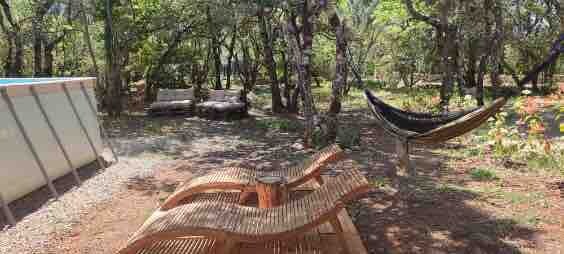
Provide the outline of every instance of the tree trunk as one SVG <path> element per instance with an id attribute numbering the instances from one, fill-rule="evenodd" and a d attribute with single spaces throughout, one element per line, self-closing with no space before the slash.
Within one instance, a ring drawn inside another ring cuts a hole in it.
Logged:
<path id="1" fill-rule="evenodd" d="M 4 70 L 4 76 L 9 77 L 10 77 L 12 66 L 12 62 L 11 64 L 12 58 L 12 53 L 13 49 L 12 45 L 13 45 L 11 40 L 8 40 L 8 48 L 6 56 L 5 56 L 3 68 Z"/>
<path id="2" fill-rule="evenodd" d="M 552 64 L 556 62 L 564 50 L 564 33 L 561 33 L 558 38 L 553 44 L 548 56 L 543 60 L 543 62 L 535 66 L 533 69 L 526 73 L 525 77 L 517 83 L 519 87 L 523 87 L 527 83 L 534 80 L 538 77 L 538 74 L 547 68 Z"/>
<path id="3" fill-rule="evenodd" d="M 272 113 L 279 113 L 283 112 L 283 108 L 278 78 L 277 76 L 276 63 L 274 58 L 273 49 L 274 45 L 274 40 L 270 26 L 269 22 L 267 20 L 266 14 L 264 8 L 261 8 L 259 16 L 260 22 L 260 30 L 263 44 L 263 48 L 264 62 L 267 68 L 270 81 L 271 92 L 272 98 Z"/>
<path id="4" fill-rule="evenodd" d="M 20 77 L 23 75 L 24 61 L 24 44 L 22 36 L 20 32 L 17 32 L 15 38 L 15 52 L 14 56 L 15 58 L 14 63 L 13 74 L 18 77 Z"/>
<path id="5" fill-rule="evenodd" d="M 234 52 L 237 36 L 237 25 L 235 24 L 233 28 L 233 33 L 231 41 L 228 50 L 228 56 L 227 60 L 226 73 L 225 72 L 226 78 L 226 89 L 231 89 L 232 68 L 233 64 L 233 60 Z"/>
<path id="6" fill-rule="evenodd" d="M 347 43 L 345 35 L 345 23 L 341 21 L 337 13 L 334 13 L 330 19 L 330 22 L 336 37 L 336 56 L 335 61 L 336 65 L 335 70 L 335 78 L 332 85 L 332 91 L 329 109 L 326 118 L 326 127 L 325 140 L 327 144 L 334 142 L 336 140 L 339 126 L 338 115 L 341 110 L 341 98 L 345 84 L 346 72 L 346 67 L 347 63 L 346 58 Z"/>
<path id="7" fill-rule="evenodd" d="M 218 40 L 219 33 L 213 19 L 211 15 L 210 7 L 207 5 L 206 12 L 206 17 L 208 28 L 208 33 L 212 36 L 209 40 L 211 53 L 214 63 L 214 79 L 215 77 L 214 88 L 216 90 L 222 90 L 221 73 L 221 46 Z"/>
<path id="8" fill-rule="evenodd" d="M 106 56 L 106 87 L 108 92 L 106 102 L 108 112 L 111 117 L 119 117 L 122 111 L 121 92 L 121 82 L 119 68 L 117 64 L 115 50 L 115 43 L 113 33 L 113 0 L 106 0 L 105 3 L 105 35 L 104 33 Z"/>
<path id="9" fill-rule="evenodd" d="M 8 77 L 21 77 L 23 73 L 23 69 L 24 45 L 22 35 L 21 27 L 13 17 L 11 7 L 7 0 L 0 0 L 0 4 L 2 15 L 0 15 L 1 23 L 0 21 L 1 26 L 0 27 L 6 36 L 8 41 L 8 51 L 6 56 L 4 68 L 5 70 L 5 75 Z M 5 25 L 4 20 L 7 21 L 8 26 Z"/>
<path id="10" fill-rule="evenodd" d="M 215 80 L 215 90 L 219 90 L 223 89 L 221 78 L 221 71 L 222 67 L 221 58 L 221 47 L 218 41 L 214 37 L 213 42 L 213 56 L 214 60 Z"/>
<path id="11" fill-rule="evenodd" d="M 85 7 L 83 2 L 80 2 L 81 12 L 82 10 L 81 18 L 81 22 L 83 26 L 83 33 L 84 41 L 87 47 L 88 53 L 92 62 L 94 70 L 94 74 L 96 78 L 96 87 L 95 92 L 98 103 L 102 101 L 104 86 L 100 79 L 100 73 L 98 63 L 97 63 L 95 51 L 92 42 L 87 15 L 87 11 Z"/>
<path id="12" fill-rule="evenodd" d="M 284 66 L 283 81 L 284 79 L 284 96 L 286 100 L 286 110 L 288 113 L 292 113 L 296 114 L 299 113 L 299 107 L 298 105 L 300 92 L 298 87 L 293 83 L 292 76 L 292 72 L 293 68 L 292 60 L 287 58 L 286 54 L 282 50 L 281 56 Z M 290 50 L 290 56 L 292 56 L 292 52 Z"/>
<path id="13" fill-rule="evenodd" d="M 486 71 L 488 55 L 483 55 L 480 60 L 478 74 L 477 80 L 476 95 L 477 105 L 479 106 L 483 106 L 484 104 L 484 78 Z"/>
<path id="14" fill-rule="evenodd" d="M 36 16 L 34 19 L 32 26 L 33 34 L 33 40 L 34 64 L 33 73 L 34 77 L 40 77 L 42 76 L 43 52 L 43 41 L 41 37 L 41 25 L 43 18 L 40 18 Z"/>
<path id="15" fill-rule="evenodd" d="M 53 68 L 54 56 L 53 52 L 56 44 L 49 44 L 45 46 L 44 55 L 44 63 L 42 71 L 42 75 L 46 76 L 47 77 L 52 77 L 53 75 Z"/>
<path id="16" fill-rule="evenodd" d="M 496 98 L 498 97 L 499 88 L 502 84 L 502 80 L 500 79 L 501 69 L 501 62 L 504 55 L 504 44 L 503 40 L 504 36 L 504 32 L 503 7 L 499 1 L 499 0 L 494 1 L 495 5 L 493 9 L 494 19 L 495 28 L 493 38 L 493 44 L 491 58 L 492 59 L 491 63 L 492 67 L 491 74 L 491 79 L 493 90 L 493 97 Z"/>
<path id="17" fill-rule="evenodd" d="M 452 95 L 454 84 L 454 77 L 457 71 L 456 68 L 456 50 L 455 43 L 457 35 L 457 29 L 449 23 L 449 16 L 452 2 L 448 0 L 442 0 L 439 5 L 440 13 L 440 27 L 439 31 L 441 35 L 441 46 L 440 44 L 442 63 L 442 85 L 440 91 L 440 97 L 441 101 L 440 104 L 443 111 L 448 110 L 449 101 Z"/>
<path id="18" fill-rule="evenodd" d="M 301 92 L 304 109 L 305 124 L 304 143 L 304 148 L 310 148 L 313 146 L 314 122 L 314 117 L 315 113 L 313 97 L 311 89 L 311 63 L 313 39 L 313 24 L 311 19 L 312 17 L 308 14 L 307 7 L 308 2 L 306 0 L 303 13 L 301 31 L 302 42 L 300 47 L 299 40 L 300 34 L 295 21 L 289 18 L 287 22 L 288 30 L 294 39 L 289 40 L 289 47 L 295 52 L 297 63 L 296 61 L 296 66 L 298 77 L 298 86 Z"/>
<path id="19" fill-rule="evenodd" d="M 402 0 L 409 14 L 415 19 L 426 23 L 432 26 L 437 30 L 438 46 L 440 50 L 441 60 L 442 84 L 440 92 L 441 104 L 442 109 L 446 111 L 452 93 L 456 72 L 457 74 L 456 53 L 457 49 L 455 44 L 457 39 L 457 29 L 455 25 L 450 24 L 449 19 L 450 12 L 453 8 L 454 1 L 448 0 L 441 0 L 439 3 L 439 17 L 437 18 L 424 15 L 416 11 L 412 0 Z"/>

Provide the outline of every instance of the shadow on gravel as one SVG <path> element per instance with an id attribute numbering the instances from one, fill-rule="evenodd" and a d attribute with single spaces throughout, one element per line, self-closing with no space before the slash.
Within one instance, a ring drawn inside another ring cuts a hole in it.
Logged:
<path id="1" fill-rule="evenodd" d="M 21 198 L 10 203 L 9 206 L 17 222 L 18 222 L 30 214 L 36 211 L 43 206 L 55 200 L 47 186 L 44 186 Z M 62 195 L 71 190 L 79 187 L 74 178 L 71 172 L 57 179 L 53 183 L 59 195 Z M 94 161 L 78 169 L 79 176 L 82 182 L 86 181 L 98 174 L 102 170 L 96 161 Z M 9 226 L 6 218 L 3 213 L 0 213 L 0 230 L 2 230 Z M 105 166 L 109 166 L 108 161 Z"/>

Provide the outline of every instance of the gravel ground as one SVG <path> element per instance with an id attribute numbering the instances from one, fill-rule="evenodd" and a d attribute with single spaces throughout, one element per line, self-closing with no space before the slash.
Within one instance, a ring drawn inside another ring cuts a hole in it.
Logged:
<path id="1" fill-rule="evenodd" d="M 84 212 L 95 205 L 108 200 L 123 188 L 123 183 L 132 177 L 148 175 L 152 174 L 153 169 L 155 165 L 163 160 L 163 157 L 152 155 L 148 155 L 141 158 L 122 158 L 120 162 L 109 167 L 85 182 L 78 188 L 74 188 L 60 196 L 58 200 L 53 199 L 46 203 L 38 210 L 22 219 L 16 226 L 0 232 L 0 253 L 11 254 L 38 253 L 49 244 L 48 237 L 51 233 L 58 232 L 67 232 L 71 230 L 73 224 L 77 223 Z"/>
<path id="2" fill-rule="evenodd" d="M 74 186 L 60 196 L 58 200 L 48 197 L 49 193 L 45 190 L 41 191 L 28 200 L 21 200 L 18 205 L 12 204 L 15 213 L 25 210 L 16 226 L 0 231 L 0 254 L 43 254 L 45 250 L 57 243 L 49 242 L 49 236 L 55 233 L 60 234 L 71 233 L 73 226 L 79 223 L 84 215 L 95 206 L 111 201 L 113 197 L 124 190 L 127 181 L 134 178 L 141 179 L 155 175 L 156 171 L 161 167 L 174 164 L 177 159 L 183 159 L 203 157 L 207 159 L 195 161 L 200 168 L 209 170 L 220 164 L 236 161 L 235 159 L 209 160 L 208 156 L 232 150 L 241 145 L 254 142 L 249 140 L 242 141 L 232 137 L 233 133 L 225 133 L 223 128 L 232 128 L 240 133 L 232 123 L 213 122 L 201 119 L 165 119 L 140 120 L 135 119 L 130 122 L 124 121 L 118 126 L 113 126 L 106 129 L 111 130 L 112 142 L 120 159 L 119 163 L 112 165 L 105 170 L 101 170 L 84 182 L 80 187 Z M 112 158 L 109 151 L 105 151 L 104 158 Z M 40 207 L 29 209 L 32 205 L 41 204 L 45 202 Z M 37 200 L 34 196 L 42 196 Z"/>

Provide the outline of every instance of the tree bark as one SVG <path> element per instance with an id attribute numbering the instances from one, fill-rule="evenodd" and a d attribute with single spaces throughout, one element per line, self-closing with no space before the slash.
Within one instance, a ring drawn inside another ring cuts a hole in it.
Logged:
<path id="1" fill-rule="evenodd" d="M 539 64 L 534 67 L 533 69 L 526 73 L 525 77 L 518 82 L 518 87 L 523 87 L 527 83 L 533 81 L 537 78 L 539 73 L 547 68 L 552 64 L 557 61 L 559 57 L 564 51 L 564 33 L 561 33 L 558 38 L 553 44 L 548 56 Z"/>
<path id="2" fill-rule="evenodd" d="M 297 16 L 296 13 L 287 13 L 286 18 L 286 27 L 288 36 L 288 44 L 294 56 L 298 77 L 298 86 L 301 93 L 304 110 L 303 111 L 305 120 L 304 145 L 305 149 L 313 147 L 313 142 L 315 127 L 315 119 L 316 111 L 313 97 L 311 89 L 311 83 L 312 79 L 311 66 L 313 50 L 313 43 L 315 28 L 315 21 L 319 18 L 320 12 L 328 6 L 328 1 L 316 1 L 304 0 L 297 11 L 299 13 L 301 26 L 298 28 Z M 291 2 L 286 4 L 291 7 Z"/>
<path id="3" fill-rule="evenodd" d="M 33 73 L 34 77 L 38 77 L 42 76 L 42 72 L 43 58 L 42 59 L 43 51 L 43 41 L 41 37 L 41 30 L 40 25 L 42 22 L 42 18 L 37 17 L 37 15 L 34 19 L 32 26 L 33 34 L 33 44 L 34 60 L 34 64 Z"/>
<path id="4" fill-rule="evenodd" d="M 48 10 L 50 9 L 54 2 L 54 0 L 49 0 L 44 2 L 36 2 L 36 4 L 34 12 L 34 16 L 32 22 L 33 45 L 34 59 L 34 66 L 33 70 L 35 77 L 39 77 L 43 75 L 42 71 L 43 57 L 43 28 L 44 18 Z"/>
<path id="5" fill-rule="evenodd" d="M 294 68 L 295 70 L 292 58 L 292 53 L 290 50 L 290 60 L 284 52 L 285 51 L 281 51 L 281 56 L 284 67 L 283 75 L 284 85 L 284 96 L 286 100 L 286 105 L 285 105 L 287 113 L 292 113 L 296 114 L 299 113 L 299 109 L 298 105 L 299 99 L 299 88 L 293 82 L 292 75 Z"/>
<path id="6" fill-rule="evenodd" d="M 96 57 L 95 51 L 92 42 L 89 25 L 87 17 L 87 10 L 85 7 L 83 2 L 81 0 L 80 5 L 82 13 L 81 16 L 81 22 L 83 26 L 83 33 L 84 41 L 87 47 L 88 53 L 94 69 L 94 74 L 96 78 L 96 87 L 95 91 L 96 97 L 98 102 L 102 101 L 104 86 L 103 88 L 103 83 L 100 79 L 100 72 Z"/>
<path id="7" fill-rule="evenodd" d="M 5 0 L 0 0 L 0 6 L 4 16 L 0 16 L 0 26 L 5 34 L 8 38 L 8 43 L 9 47 L 5 62 L 5 75 L 8 77 L 21 77 L 23 73 L 24 61 L 23 62 L 24 52 L 24 45 L 22 36 L 21 26 L 16 21 L 13 16 L 10 4 Z M 9 26 L 4 23 L 4 19 L 6 20 Z"/>
<path id="8" fill-rule="evenodd" d="M 336 50 L 335 52 L 336 56 L 335 61 L 336 65 L 335 70 L 335 77 L 332 84 L 332 91 L 329 109 L 326 118 L 326 123 L 325 140 L 327 144 L 334 142 L 337 137 L 339 125 L 338 116 L 341 110 L 341 99 L 346 80 L 346 69 L 347 63 L 346 58 L 347 42 L 346 38 L 345 23 L 341 21 L 337 13 L 333 13 L 330 19 L 330 23 L 336 36 Z"/>
<path id="9" fill-rule="evenodd" d="M 449 16 L 451 8 L 452 8 L 450 0 L 441 0 L 439 5 L 440 19 L 440 27 L 439 31 L 441 40 L 440 44 L 442 65 L 442 85 L 440 91 L 440 96 L 441 100 L 440 104 L 443 111 L 448 110 L 449 101 L 452 95 L 455 80 L 454 77 L 457 71 L 456 66 L 456 50 L 455 43 L 457 35 L 457 29 L 449 23 Z"/>
<path id="10" fill-rule="evenodd" d="M 483 106 L 484 104 L 484 77 L 486 72 L 487 62 L 488 56 L 483 54 L 480 60 L 478 74 L 477 80 L 476 95 L 477 105 L 479 106 Z"/>
<path id="11" fill-rule="evenodd" d="M 233 33 L 230 44 L 228 50 L 228 56 L 227 60 L 226 73 L 225 72 L 226 78 L 226 89 L 231 89 L 232 68 L 233 64 L 233 60 L 235 45 L 236 43 L 238 30 L 237 29 L 237 24 L 235 24 L 233 28 Z"/>
<path id="12" fill-rule="evenodd" d="M 495 28 L 493 36 L 493 42 L 491 58 L 492 59 L 491 63 L 492 67 L 491 74 L 491 81 L 493 89 L 493 97 L 496 98 L 498 97 L 499 88 L 502 84 L 502 80 L 500 79 L 501 69 L 501 62 L 504 55 L 504 44 L 503 40 L 504 36 L 504 31 L 503 8 L 499 0 L 495 0 L 495 5 L 493 9 L 494 20 Z"/>
<path id="13" fill-rule="evenodd" d="M 221 47 L 217 39 L 213 39 L 213 55 L 214 61 L 215 81 L 215 90 L 219 90 L 223 89 L 221 78 L 222 62 L 221 64 Z"/>
<path id="14" fill-rule="evenodd" d="M 279 113 L 283 112 L 283 108 L 279 84 L 273 50 L 274 45 L 274 40 L 271 29 L 270 30 L 270 25 L 267 19 L 264 6 L 260 8 L 262 9 L 259 11 L 260 29 L 263 45 L 264 62 L 269 74 L 272 99 L 272 113 Z"/>
<path id="15" fill-rule="evenodd" d="M 437 31 L 438 45 L 440 50 L 441 60 L 442 84 L 440 92 L 441 101 L 440 103 L 443 110 L 446 110 L 451 96 L 456 74 L 457 73 L 456 54 L 457 49 L 455 45 L 457 38 L 457 31 L 456 26 L 450 24 L 449 17 L 450 12 L 453 8 L 453 1 L 449 0 L 441 0 L 439 3 L 439 18 L 424 15 L 416 10 L 412 0 L 402 0 L 409 14 L 415 19 L 426 23 L 434 27 Z"/>
<path id="16" fill-rule="evenodd" d="M 313 27 L 312 18 L 307 9 L 308 0 L 304 2 L 305 7 L 302 13 L 302 26 L 299 30 L 295 20 L 289 17 L 287 21 L 288 31 L 292 34 L 293 39 L 289 40 L 288 44 L 296 56 L 296 65 L 298 80 L 298 86 L 301 91 L 304 109 L 303 111 L 305 119 L 304 148 L 309 148 L 313 146 L 314 122 L 314 116 L 315 112 L 313 98 L 311 90 L 311 62 L 313 39 Z M 300 41 L 300 34 L 302 39 Z"/>
<path id="17" fill-rule="evenodd" d="M 105 32 L 104 36 L 106 55 L 106 87 L 108 92 L 106 100 L 107 108 L 109 115 L 116 118 L 120 116 L 122 111 L 121 92 L 121 82 L 119 68 L 116 60 L 114 35 L 113 26 L 113 0 L 105 0 Z"/>
<path id="18" fill-rule="evenodd" d="M 55 48 L 56 44 L 49 44 L 45 46 L 44 55 L 44 64 L 41 72 L 43 76 L 49 77 L 53 76 L 53 68 L 54 56 L 53 52 Z"/>
<path id="19" fill-rule="evenodd" d="M 214 23 L 211 15 L 211 11 L 209 6 L 207 6 L 206 11 L 206 16 L 208 27 L 208 31 L 210 35 L 210 47 L 214 63 L 214 79 L 215 77 L 214 88 L 216 90 L 222 90 L 221 73 L 221 46 L 218 39 L 219 35 L 217 28 Z"/>

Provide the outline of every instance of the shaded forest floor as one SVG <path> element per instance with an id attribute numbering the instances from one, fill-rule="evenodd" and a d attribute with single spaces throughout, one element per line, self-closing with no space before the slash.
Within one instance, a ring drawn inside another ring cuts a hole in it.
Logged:
<path id="1" fill-rule="evenodd" d="M 349 211 L 370 253 L 564 253 L 564 177 L 562 172 L 533 168 L 529 165 L 509 160 L 501 161 L 492 157 L 487 150 L 479 152 L 473 135 L 482 135 L 486 127 L 441 146 L 429 147 L 416 147 L 413 158 L 418 175 L 408 180 L 413 191 L 401 198 L 389 183 L 393 181 L 386 174 L 394 165 L 394 140 L 387 136 L 375 123 L 361 98 L 355 95 L 347 101 L 341 121 L 344 126 L 340 139 L 347 147 L 347 159 L 330 167 L 333 174 L 351 167 L 359 167 L 377 187 L 375 191 L 349 207 Z M 124 182 L 121 191 L 108 200 L 87 209 L 79 220 L 66 230 L 50 235 L 46 248 L 33 253 L 114 253 L 181 181 L 225 166 L 252 165 L 264 170 L 273 166 L 291 164 L 310 155 L 314 151 L 303 151 L 300 146 L 301 126 L 295 120 L 256 113 L 251 118 L 240 121 L 228 122 L 210 121 L 198 118 L 146 118 L 142 116 L 129 116 L 106 124 L 121 159 L 119 164 L 148 157 L 159 160 L 152 173 L 133 177 Z M 562 134 L 555 134 L 550 138 L 557 144 L 562 144 Z"/>

